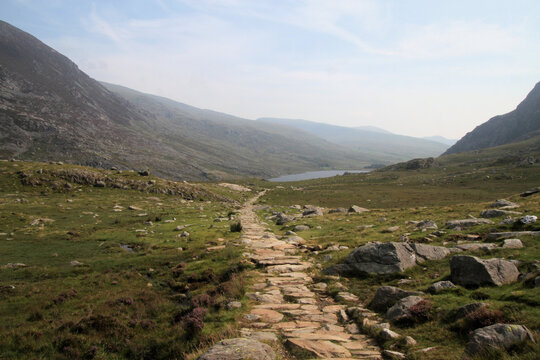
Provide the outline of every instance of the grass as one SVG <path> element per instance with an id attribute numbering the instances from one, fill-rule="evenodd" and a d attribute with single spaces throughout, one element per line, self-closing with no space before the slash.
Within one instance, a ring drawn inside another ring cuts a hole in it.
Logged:
<path id="1" fill-rule="evenodd" d="M 466 235 L 477 235 L 480 242 L 485 241 L 487 233 L 498 231 L 540 230 L 540 223 L 524 226 L 499 224 L 503 217 L 492 219 L 494 223 L 457 231 L 444 228 L 446 221 L 477 216 L 496 199 L 505 198 L 521 204 L 520 212 L 540 216 L 540 203 L 537 195 L 526 198 L 519 197 L 519 193 L 539 185 L 540 166 L 519 167 L 494 161 L 490 166 L 480 167 L 471 154 L 461 154 L 438 159 L 439 167 L 413 171 L 381 171 L 300 182 L 276 184 L 260 182 L 256 185 L 272 189 L 258 202 L 270 207 L 257 213 L 278 234 L 283 235 L 297 224 L 308 225 L 311 229 L 297 233 L 311 246 L 320 245 L 323 250 L 311 253 L 323 268 L 343 261 L 352 249 L 372 241 L 399 241 L 400 235 L 407 234 L 412 241 L 451 247 L 464 240 Z M 336 282 L 340 282 L 367 304 L 381 285 L 391 285 L 406 289 L 426 292 L 425 297 L 433 303 L 430 320 L 414 325 L 393 327 L 399 334 L 413 336 L 419 344 L 408 351 L 408 359 L 461 359 L 470 330 L 462 323 L 455 323 L 450 315 L 459 307 L 473 302 L 484 301 L 492 311 L 500 310 L 506 322 L 526 325 L 531 331 L 540 328 L 540 288 L 534 288 L 531 279 L 499 287 L 483 287 L 476 289 L 459 288 L 432 295 L 426 291 L 433 282 L 450 279 L 449 258 L 439 261 L 429 261 L 397 275 L 342 277 L 338 280 L 319 274 L 315 280 L 327 282 L 330 290 L 337 289 Z M 537 238 L 524 236 L 520 238 L 526 246 L 522 249 L 497 249 L 487 252 L 468 252 L 482 258 L 504 258 L 520 261 L 519 272 L 539 275 L 540 245 Z M 372 210 L 362 214 L 327 214 L 321 217 L 299 218 L 293 222 L 278 227 L 272 220 L 272 213 L 278 211 L 300 215 L 301 211 L 290 206 L 310 204 L 331 208 L 358 205 Z M 474 359 L 536 359 L 540 346 L 530 344 L 505 353 L 498 352 L 480 355 Z M 427 236 L 436 230 L 418 231 L 409 221 L 434 220 L 443 232 L 436 236 Z M 324 250 L 333 245 L 345 246 L 349 248 L 337 251 Z M 400 226 L 397 231 L 388 234 L 383 231 L 391 226 Z M 430 352 L 413 352 L 428 347 L 436 347 Z"/>
<path id="2" fill-rule="evenodd" d="M 183 359 L 218 339 L 235 333 L 241 310 L 225 310 L 226 303 L 234 299 L 243 299 L 243 290 L 246 284 L 246 269 L 242 264 L 242 247 L 231 245 L 237 236 L 229 231 L 230 221 L 214 222 L 234 211 L 243 196 L 216 185 L 173 184 L 156 178 L 143 178 L 135 173 L 121 173 L 83 168 L 75 166 L 18 162 L 0 162 L 0 318 L 0 358 L 111 359 Z M 68 181 L 56 175 L 58 170 L 97 172 L 110 183 L 130 181 L 137 182 L 155 180 L 157 187 L 183 188 L 182 194 L 171 195 L 142 188 L 117 189 L 108 186 L 103 188 Z M 197 304 L 206 308 L 201 331 L 189 331 L 185 324 Z M 22 185 L 21 172 L 42 180 L 40 185 Z M 209 300 L 200 305 L 193 300 L 202 294 L 208 294 Z M 224 251 L 208 252 L 207 247 L 226 244 Z M 25 267 L 8 267 L 8 263 L 24 263 Z M 181 231 L 174 231 L 179 224 L 187 226 Z M 187 237 L 179 236 L 184 230 L 190 233 Z M 80 266 L 71 266 L 72 261 L 77 261 Z M 62 185 L 55 188 L 51 184 L 57 182 Z M 63 185 L 70 182 L 69 189 Z"/>

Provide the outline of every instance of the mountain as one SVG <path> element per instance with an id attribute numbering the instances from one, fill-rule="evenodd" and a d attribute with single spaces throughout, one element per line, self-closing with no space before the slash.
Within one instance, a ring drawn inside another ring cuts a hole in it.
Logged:
<path id="1" fill-rule="evenodd" d="M 533 89 L 522 102 L 518 105 L 516 109 L 506 114 L 493 117 L 488 121 L 480 125 L 466 135 L 454 145 L 445 152 L 445 155 L 458 153 L 492 147 L 522 141 L 540 135 L 540 83 L 537 83 Z"/>
<path id="2" fill-rule="evenodd" d="M 420 157 L 438 156 L 446 150 L 447 146 L 438 142 L 384 132 L 338 126 L 304 120 L 294 119 L 264 118 L 260 118 L 258 121 L 274 124 L 282 124 L 294 127 L 320 137 L 330 142 L 341 145 L 360 152 L 371 159 L 375 163 L 389 163 L 407 160 Z"/>
<path id="3" fill-rule="evenodd" d="M 424 139 L 437 142 L 450 146 L 454 145 L 458 140 L 454 139 L 450 139 L 440 136 L 429 136 L 427 137 L 423 137 L 423 139 Z"/>
<path id="4" fill-rule="evenodd" d="M 265 124 L 207 110 L 203 110 L 169 100 L 110 85 L 104 86 L 81 71 L 72 61 L 29 34 L 0 20 L 0 157 L 45 161 L 53 160 L 105 168 L 114 166 L 123 169 L 149 169 L 157 175 L 169 178 L 195 180 L 252 176 L 267 177 L 293 172 L 331 168 L 360 168 L 368 164 L 359 154 L 293 128 Z"/>
<path id="5" fill-rule="evenodd" d="M 373 126 L 360 126 L 358 127 L 354 127 L 354 129 L 369 131 L 374 132 L 389 134 L 393 134 L 391 132 L 384 129 Z"/>

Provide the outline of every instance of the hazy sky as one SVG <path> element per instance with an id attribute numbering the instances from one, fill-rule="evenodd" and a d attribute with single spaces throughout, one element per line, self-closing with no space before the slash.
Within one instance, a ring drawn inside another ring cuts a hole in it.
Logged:
<path id="1" fill-rule="evenodd" d="M 70 58 L 85 72 L 97 79 L 168 97 L 194 106 L 216 110 L 247 118 L 270 117 L 299 118 L 347 126 L 375 125 L 397 133 L 416 136 L 441 135 L 452 138 L 458 138 L 495 115 L 512 111 L 540 79 L 540 1 L 424 0 L 127 0 L 92 1 L 51 0 L 0 0 L 0 18 L 32 34 Z"/>

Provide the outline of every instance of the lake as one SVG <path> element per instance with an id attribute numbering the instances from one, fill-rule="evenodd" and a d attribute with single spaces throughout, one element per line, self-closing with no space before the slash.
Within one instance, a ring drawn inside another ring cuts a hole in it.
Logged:
<path id="1" fill-rule="evenodd" d="M 324 171 L 316 171 L 308 172 L 297 174 L 284 175 L 279 177 L 268 179 L 268 181 L 275 182 L 286 182 L 306 180 L 331 177 L 339 175 L 343 175 L 345 173 L 365 173 L 370 172 L 367 170 L 328 170 Z"/>

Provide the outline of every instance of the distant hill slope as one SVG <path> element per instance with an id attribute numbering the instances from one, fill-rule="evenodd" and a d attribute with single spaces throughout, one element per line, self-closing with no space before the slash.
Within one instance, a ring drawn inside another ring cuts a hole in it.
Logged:
<path id="1" fill-rule="evenodd" d="M 424 139 L 437 142 L 450 146 L 454 145 L 458 140 L 454 139 L 450 139 L 440 136 L 429 136 L 427 137 L 423 137 L 423 139 Z"/>
<path id="2" fill-rule="evenodd" d="M 495 116 L 485 123 L 477 127 L 471 132 L 467 134 L 453 146 L 446 151 L 445 155 L 492 147 L 521 141 L 535 136 L 540 135 L 540 82 L 533 89 L 521 103 L 511 112 L 504 115 Z"/>
<path id="3" fill-rule="evenodd" d="M 295 119 L 261 118 L 258 121 L 275 124 L 285 124 L 313 134 L 333 143 L 348 147 L 361 152 L 372 158 L 373 162 L 388 163 L 407 160 L 420 157 L 438 156 L 446 150 L 447 146 L 438 142 L 422 139 L 394 134 L 386 132 L 367 130 L 360 128 L 351 128 Z"/>
<path id="4" fill-rule="evenodd" d="M 273 126 L 193 107 L 168 100 L 114 87 L 117 95 L 84 73 L 70 60 L 27 33 L 0 20 L 0 157 L 45 161 L 56 160 L 105 168 L 113 166 L 121 168 L 148 169 L 160 176 L 177 179 L 198 180 L 252 176 L 267 177 L 293 172 L 331 168 L 359 168 L 369 163 L 354 152 L 293 128 Z"/>

